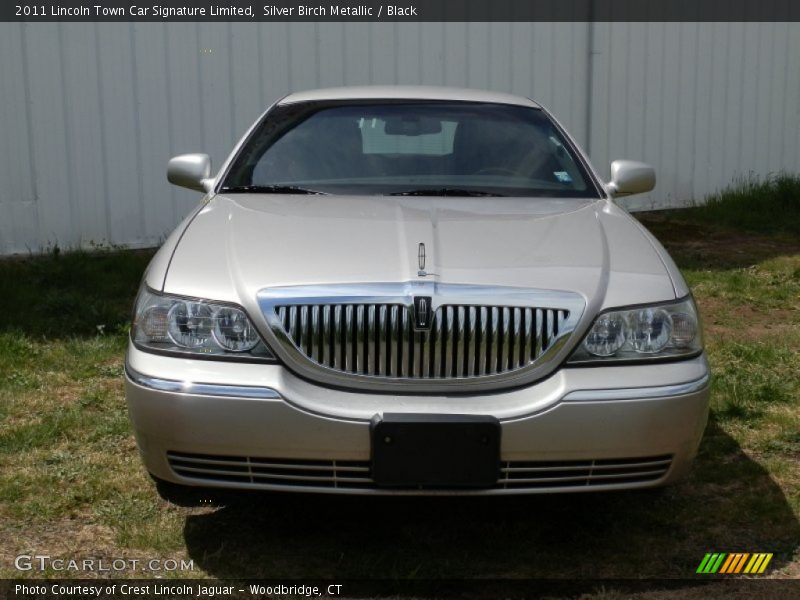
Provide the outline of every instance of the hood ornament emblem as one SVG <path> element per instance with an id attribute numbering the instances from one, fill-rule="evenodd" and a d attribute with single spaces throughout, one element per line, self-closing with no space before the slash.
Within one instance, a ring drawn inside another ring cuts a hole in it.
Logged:
<path id="1" fill-rule="evenodd" d="M 425 269 L 426 265 L 426 249 L 424 243 L 419 243 L 418 248 L 418 267 L 419 265 L 418 276 L 423 277 L 427 276 L 427 273 Z"/>

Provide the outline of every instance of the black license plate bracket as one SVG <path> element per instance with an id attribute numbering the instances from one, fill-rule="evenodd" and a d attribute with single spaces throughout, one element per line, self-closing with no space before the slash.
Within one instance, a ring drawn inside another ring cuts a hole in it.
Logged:
<path id="1" fill-rule="evenodd" d="M 428 489 L 485 488 L 495 486 L 499 477 L 500 425 L 496 417 L 480 415 L 453 415 L 394 413 L 386 413 L 380 418 L 376 416 L 371 425 L 372 475 L 377 487 Z"/>

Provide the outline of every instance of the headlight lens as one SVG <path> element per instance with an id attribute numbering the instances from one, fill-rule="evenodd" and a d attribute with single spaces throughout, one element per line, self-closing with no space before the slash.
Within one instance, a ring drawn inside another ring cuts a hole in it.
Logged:
<path id="1" fill-rule="evenodd" d="M 211 307 L 207 304 L 199 302 L 177 301 L 172 305 L 167 314 L 169 338 L 177 346 L 187 348 L 200 348 L 208 345 L 215 317 Z"/>
<path id="2" fill-rule="evenodd" d="M 585 348 L 592 354 L 596 356 L 611 356 L 617 352 L 624 344 L 626 340 L 625 334 L 626 330 L 625 320 L 623 316 L 617 313 L 610 313 L 599 317 L 586 337 L 584 344 Z"/>
<path id="3" fill-rule="evenodd" d="M 136 301 L 131 335 L 134 342 L 141 348 L 179 354 L 260 359 L 270 359 L 274 358 L 243 310 L 239 307 L 207 301 L 156 294 L 143 287 Z"/>
<path id="4" fill-rule="evenodd" d="M 609 311 L 598 316 L 591 328 L 568 362 L 573 363 L 598 362 L 628 360 L 643 360 L 694 355 L 702 350 L 702 338 L 697 310 L 691 297 L 674 303 Z"/>
<path id="5" fill-rule="evenodd" d="M 660 308 L 645 308 L 631 312 L 629 319 L 629 333 L 631 347 L 637 352 L 644 354 L 653 354 L 663 350 L 670 341 L 672 329 L 672 322 L 668 312 Z"/>
<path id="6" fill-rule="evenodd" d="M 213 335 L 215 342 L 225 349 L 234 352 L 240 352 L 249 351 L 257 345 L 261 339 L 243 311 L 230 307 L 223 307 L 216 314 L 213 331 Z"/>

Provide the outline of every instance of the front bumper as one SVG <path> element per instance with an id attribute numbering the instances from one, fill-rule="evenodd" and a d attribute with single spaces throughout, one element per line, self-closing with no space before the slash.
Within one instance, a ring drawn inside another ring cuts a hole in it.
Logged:
<path id="1" fill-rule="evenodd" d="M 686 472 L 696 452 L 708 415 L 708 366 L 705 356 L 679 362 L 634 366 L 563 368 L 531 387 L 475 396 L 413 396 L 357 393 L 324 388 L 300 379 L 279 365 L 250 364 L 173 358 L 146 353 L 130 346 L 126 366 L 126 396 L 139 450 L 146 467 L 156 477 L 179 484 L 217 487 L 370 494 L 502 494 L 623 489 L 662 485 L 675 481 Z M 496 487 L 478 490 L 402 490 L 375 488 L 370 479 L 370 419 L 385 412 L 493 415 L 501 421 L 501 462 Z"/>

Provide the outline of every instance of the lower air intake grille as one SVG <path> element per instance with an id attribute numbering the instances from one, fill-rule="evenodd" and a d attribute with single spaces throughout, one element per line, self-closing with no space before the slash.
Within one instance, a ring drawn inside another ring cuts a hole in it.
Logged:
<path id="1" fill-rule="evenodd" d="M 208 455 L 168 452 L 167 457 L 172 470 L 181 477 L 200 481 L 239 484 L 248 487 L 268 486 L 351 489 L 375 489 L 369 461 L 279 459 Z M 664 477 L 670 469 L 672 459 L 670 455 L 640 458 L 556 461 L 503 461 L 500 465 L 496 490 L 513 490 L 560 489 L 654 482 Z"/>
<path id="2" fill-rule="evenodd" d="M 168 452 L 167 456 L 171 467 L 176 474 L 187 478 L 221 482 L 308 487 L 349 488 L 372 487 L 369 462 L 358 461 L 277 459 L 191 454 Z"/>
<path id="3" fill-rule="evenodd" d="M 501 469 L 501 480 L 497 483 L 505 489 L 527 489 L 543 487 L 563 487 L 592 486 L 653 481 L 660 479 L 667 473 L 671 464 L 672 456 L 658 456 L 645 458 L 625 459 L 611 459 L 576 461 L 503 462 Z"/>

